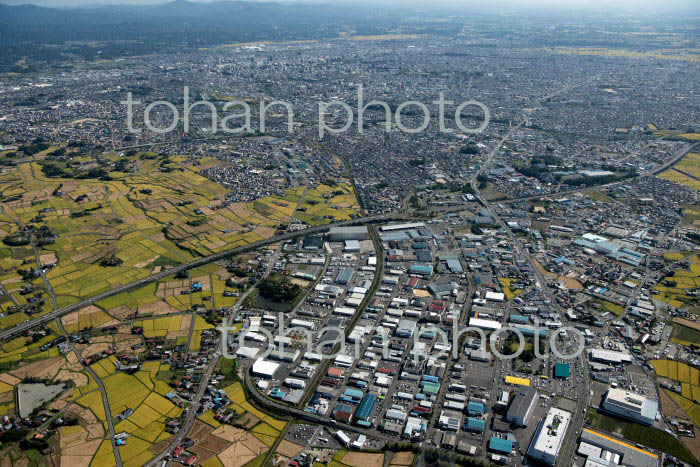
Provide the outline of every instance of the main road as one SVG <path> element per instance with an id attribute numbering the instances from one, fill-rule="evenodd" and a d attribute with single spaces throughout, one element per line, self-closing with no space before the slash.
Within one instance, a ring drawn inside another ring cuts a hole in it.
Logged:
<path id="1" fill-rule="evenodd" d="M 120 293 L 132 290 L 182 271 L 200 266 L 257 248 L 294 238 L 305 236 L 325 231 L 332 227 L 365 224 L 395 220 L 403 220 L 411 216 L 408 214 L 391 213 L 363 217 L 331 224 L 288 232 L 242 246 L 199 258 L 187 263 L 176 266 L 166 270 L 101 293 L 89 298 L 56 310 L 39 317 L 20 323 L 10 328 L 0 331 L 0 341 L 36 326 L 46 324 L 59 317 Z"/>

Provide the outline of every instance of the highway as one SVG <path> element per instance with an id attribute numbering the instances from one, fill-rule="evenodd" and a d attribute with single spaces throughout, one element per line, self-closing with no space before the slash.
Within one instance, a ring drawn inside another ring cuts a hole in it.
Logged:
<path id="1" fill-rule="evenodd" d="M 234 248 L 218 253 L 196 259 L 192 262 L 176 266 L 167 270 L 99 294 L 90 298 L 72 304 L 37 318 L 29 320 L 7 329 L 0 331 L 0 341 L 39 325 L 46 324 L 56 318 L 117 294 L 131 290 L 155 281 L 161 280 L 180 271 L 196 267 L 257 248 L 289 239 L 326 231 L 332 226 L 356 225 L 381 222 L 387 222 L 393 220 L 405 220 L 412 217 L 420 217 L 419 213 L 413 216 L 410 212 L 404 213 L 393 212 L 374 216 L 368 216 L 321 226 L 289 232 L 243 246 Z M 548 197 L 555 197 L 627 183 L 633 179 L 626 180 L 602 185 L 597 185 L 525 197 L 500 200 L 493 204 L 509 204 Z M 521 123 L 510 129 L 504 137 L 490 151 L 484 164 L 470 179 L 470 183 L 475 193 L 479 193 L 478 199 L 485 207 L 490 203 L 477 191 L 476 177 L 484 172 L 493 158 L 498 152 L 513 132 L 522 127 Z M 700 146 L 699 142 L 680 148 L 674 156 L 662 164 L 646 172 L 641 173 L 637 177 L 655 175 L 669 168 L 691 151 Z M 429 211 L 446 212 L 463 210 L 462 205 L 443 208 L 436 208 Z"/>
<path id="2" fill-rule="evenodd" d="M 409 213 L 389 213 L 373 216 L 368 216 L 346 221 L 284 233 L 270 238 L 196 259 L 189 263 L 179 265 L 169 269 L 53 311 L 0 332 L 0 339 L 6 339 L 36 326 L 48 324 L 51 320 L 58 320 L 62 316 L 120 293 L 135 289 L 155 281 L 161 280 L 173 274 L 271 244 L 326 231 L 332 226 L 355 225 L 386 222 L 422 216 L 418 213 Z M 221 354 L 217 351 L 211 360 L 190 407 L 185 423 L 167 448 L 154 458 L 148 465 L 154 466 L 163 460 L 168 453 L 184 439 L 191 429 L 196 419 L 196 411 L 199 406 L 199 402 L 215 369 Z M 583 380 L 579 386 L 577 406 L 558 464 L 565 465 L 572 461 L 578 432 L 583 425 L 584 412 L 588 398 L 588 382 Z M 308 413 L 268 399 L 257 391 L 246 374 L 245 381 L 246 385 L 258 404 L 264 407 L 285 411 L 300 419 L 325 425 L 336 426 L 335 422 L 326 417 Z M 509 137 L 523 125 L 523 121 L 511 128 L 491 150 L 481 168 L 471 177 L 470 182 L 478 201 L 489 210 L 490 204 L 480 192 L 476 183 L 479 175 L 483 174 Z M 522 248 L 519 241 L 495 211 L 491 211 L 494 218 L 507 234 L 519 254 L 526 256 L 531 268 L 547 294 L 551 293 L 546 286 L 546 281 L 535 265 L 528 252 Z M 494 204 L 508 204 L 543 198 L 560 196 L 627 183 L 632 179 L 601 185 L 584 187 L 547 194 L 540 194 L 521 198 L 498 201 Z M 698 147 L 700 143 L 694 143 L 679 149 L 670 159 L 648 171 L 641 173 L 637 177 L 655 175 L 669 168 L 691 151 Z M 104 387 L 92 370 L 86 365 L 87 370 L 96 381 L 101 391 L 108 419 L 109 436 L 113 438 L 114 430 Z M 388 437 L 378 436 L 375 432 L 347 425 L 342 425 L 343 430 L 364 434 L 387 441 L 394 441 Z M 442 211 L 457 211 L 463 209 L 462 205 L 437 210 Z M 42 277 L 53 300 L 53 291 L 42 272 Z M 586 375 L 586 356 L 578 358 Z M 122 465 L 116 448 L 115 449 L 117 464 Z M 34 254 L 39 262 L 38 249 Z M 243 297 L 237 306 L 243 303 Z M 75 354 L 80 356 L 74 347 Z"/>
<path id="3" fill-rule="evenodd" d="M 291 239 L 326 231 L 331 227 L 365 224 L 379 222 L 385 222 L 393 220 L 403 220 L 409 215 L 405 214 L 388 213 L 380 215 L 364 217 L 346 221 L 289 232 L 275 236 L 243 246 L 230 249 L 214 254 L 196 259 L 188 263 L 182 264 L 138 280 L 96 295 L 87 299 L 77 302 L 44 315 L 24 322 L 0 332 L 0 341 L 39 325 L 44 325 L 59 317 L 120 293 L 135 289 L 155 281 L 161 280 L 176 273 L 203 265 L 264 246 Z"/>

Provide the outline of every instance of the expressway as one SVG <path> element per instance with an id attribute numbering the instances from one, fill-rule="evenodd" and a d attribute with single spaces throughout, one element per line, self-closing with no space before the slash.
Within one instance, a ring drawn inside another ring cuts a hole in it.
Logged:
<path id="1" fill-rule="evenodd" d="M 25 321 L 0 332 L 0 341 L 39 325 L 44 325 L 59 317 L 120 293 L 135 289 L 155 281 L 161 280 L 173 274 L 203 265 L 264 246 L 291 239 L 305 236 L 326 231 L 331 227 L 366 224 L 378 222 L 385 222 L 393 220 L 403 220 L 410 216 L 406 214 L 389 213 L 373 216 L 369 216 L 336 223 L 288 232 L 243 246 L 230 249 L 214 254 L 196 259 L 188 263 L 182 264 L 102 293 L 51 312 L 40 317 Z"/>
<path id="2" fill-rule="evenodd" d="M 333 226 L 356 225 L 385 222 L 393 220 L 404 220 L 408 218 L 419 216 L 419 214 L 389 212 L 382 215 L 368 216 L 321 226 L 285 233 L 243 246 L 234 248 L 218 253 L 196 259 L 190 263 L 182 264 L 161 272 L 99 294 L 95 296 L 53 311 L 43 316 L 20 323 L 13 327 L 0 331 L 0 341 L 39 325 L 46 324 L 56 318 L 117 294 L 135 289 L 152 282 L 160 280 L 184 270 L 196 267 L 277 242 L 326 231 Z M 480 169 L 470 178 L 470 183 L 475 193 L 479 193 L 476 197 L 484 206 L 488 206 L 489 202 L 478 192 L 476 178 L 484 172 L 507 139 L 523 125 L 520 123 L 509 130 L 499 142 L 488 154 L 486 160 Z M 628 179 L 623 181 L 549 193 L 497 201 L 496 204 L 509 204 L 548 197 L 563 196 L 579 192 L 608 187 L 627 182 L 633 179 Z M 638 177 L 658 174 L 672 166 L 690 152 L 700 146 L 700 142 L 680 148 L 675 155 L 662 164 L 646 172 L 639 174 Z M 463 209 L 462 205 L 443 208 L 436 208 L 431 211 L 442 212 L 458 211 Z"/>

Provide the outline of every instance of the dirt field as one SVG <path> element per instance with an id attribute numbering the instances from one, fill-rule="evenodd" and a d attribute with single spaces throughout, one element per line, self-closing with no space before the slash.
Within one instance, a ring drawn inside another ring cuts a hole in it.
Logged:
<path id="1" fill-rule="evenodd" d="M 224 467 L 241 467 L 261 455 L 267 451 L 267 446 L 252 435 L 249 435 L 243 440 L 237 442 L 218 455 Z"/>
<path id="2" fill-rule="evenodd" d="M 208 459 L 214 457 L 217 453 L 204 448 L 203 448 L 199 443 L 188 449 L 191 451 L 197 456 L 197 463 L 199 464 L 204 462 Z"/>
<path id="3" fill-rule="evenodd" d="M 109 343 L 97 343 L 95 344 L 90 344 L 84 347 L 79 344 L 75 346 L 80 348 L 81 352 L 84 357 L 89 357 L 100 353 L 108 349 L 112 345 Z"/>
<path id="4" fill-rule="evenodd" d="M 384 454 L 379 454 L 355 452 L 349 452 L 342 458 L 342 463 L 354 467 L 382 467 L 384 460 Z"/>
<path id="5" fill-rule="evenodd" d="M 555 280 L 561 283 L 570 289 L 580 290 L 584 289 L 583 288 L 582 284 L 574 278 L 569 277 L 555 274 L 546 270 L 537 260 L 534 260 L 535 265 L 539 272 L 544 276 Z"/>
<path id="6" fill-rule="evenodd" d="M 297 456 L 303 449 L 304 447 L 293 443 L 286 440 L 280 442 L 276 452 L 286 457 L 293 458 Z"/>
<path id="7" fill-rule="evenodd" d="M 50 379 L 57 373 L 59 368 L 65 361 L 63 357 L 55 357 L 25 365 L 17 369 L 11 371 L 10 374 L 18 378 L 23 379 L 34 376 L 50 373 Z"/>
<path id="8" fill-rule="evenodd" d="M 69 380 L 74 382 L 76 387 L 84 386 L 88 384 L 88 377 L 84 374 L 66 370 L 61 369 L 58 373 L 56 377 L 59 380 L 64 380 L 68 381 Z"/>
<path id="9" fill-rule="evenodd" d="M 207 435 L 208 435 L 212 428 L 208 425 L 198 420 L 197 420 L 194 425 L 188 437 L 198 440 L 203 439 Z"/>
<path id="10" fill-rule="evenodd" d="M 412 452 L 398 452 L 393 455 L 390 465 L 411 465 L 413 461 L 414 455 Z"/>
<path id="11" fill-rule="evenodd" d="M 110 314 L 120 320 L 124 319 L 128 316 L 132 314 L 134 311 L 126 305 L 122 305 L 117 307 L 110 310 Z"/>
<path id="12" fill-rule="evenodd" d="M 269 449 L 265 444 L 250 433 L 234 427 L 226 425 L 225 424 L 213 431 L 212 435 L 216 436 L 233 444 L 218 455 L 225 467 L 240 467 L 259 456 Z"/>
<path id="13" fill-rule="evenodd" d="M 60 465 L 62 467 L 89 467 L 90 463 L 92 459 L 92 456 L 78 455 L 61 455 L 60 460 L 61 460 Z"/>
<path id="14" fill-rule="evenodd" d="M 159 315 L 178 312 L 179 311 L 170 306 L 167 302 L 160 300 L 144 305 L 138 308 L 139 314 L 144 315 Z"/>
<path id="15" fill-rule="evenodd" d="M 210 434 L 198 442 L 197 446 L 201 447 L 214 453 L 218 453 L 222 451 L 230 445 L 229 441 L 226 440 L 220 437 Z"/>
<path id="16" fill-rule="evenodd" d="M 681 318 L 674 318 L 673 321 L 678 324 L 700 331 L 700 323 Z"/>
<path id="17" fill-rule="evenodd" d="M 150 451 L 154 453 L 154 454 L 158 454 L 159 453 L 169 446 L 170 440 L 168 439 L 169 440 L 162 441 L 162 442 L 151 446 Z"/>
<path id="18" fill-rule="evenodd" d="M 22 378 L 18 378 L 14 376 L 9 373 L 4 373 L 0 374 L 0 381 L 9 384 L 13 386 L 20 382 Z"/>

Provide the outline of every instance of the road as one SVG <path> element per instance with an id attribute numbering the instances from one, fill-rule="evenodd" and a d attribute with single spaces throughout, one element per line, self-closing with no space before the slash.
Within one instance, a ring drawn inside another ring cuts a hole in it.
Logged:
<path id="1" fill-rule="evenodd" d="M 244 246 L 231 249 L 215 254 L 199 258 L 189 263 L 176 266 L 167 270 L 99 294 L 90 298 L 67 306 L 40 317 L 19 324 L 11 328 L 0 331 L 0 341 L 39 325 L 48 323 L 57 317 L 61 316 L 117 294 L 131 290 L 164 278 L 180 271 L 210 263 L 227 257 L 257 248 L 289 239 L 326 231 L 332 226 L 355 225 L 394 220 L 403 220 L 420 215 L 409 212 L 403 213 L 391 212 L 374 216 L 367 216 L 348 221 L 343 221 L 332 224 L 304 229 L 275 236 Z M 547 197 L 554 197 L 613 186 L 622 183 L 627 183 L 632 179 L 628 179 L 624 181 L 550 193 L 497 201 L 497 204 L 508 204 Z M 490 205 L 477 190 L 476 178 L 485 171 L 492 159 L 500 150 L 502 146 L 512 133 L 522 126 L 522 122 L 511 129 L 490 151 L 484 164 L 471 178 L 470 183 L 475 193 L 479 193 L 478 200 L 485 206 Z M 651 170 L 640 174 L 638 177 L 657 174 L 665 170 L 677 162 L 689 152 L 700 146 L 700 142 L 686 146 L 678 150 L 676 154 L 667 161 Z M 462 205 L 443 208 L 435 208 L 430 211 L 443 212 L 459 211 L 463 209 Z"/>
<path id="2" fill-rule="evenodd" d="M 186 436 L 191 430 L 196 420 L 197 412 L 200 406 L 200 402 L 222 354 L 224 342 L 219 339 L 216 346 L 222 349 L 214 353 L 200 382 L 195 395 L 189 407 L 189 411 L 179 431 L 166 447 L 147 464 L 149 466 L 154 466 L 164 460 L 177 446 L 181 444 Z M 237 312 L 245 302 L 248 296 L 256 289 L 257 282 L 250 287 L 240 296 L 227 319 L 227 325 L 231 326 L 231 321 L 235 316 Z M 279 257 L 283 244 L 281 240 L 277 240 L 281 243 L 270 258 L 265 271 L 259 280 L 266 278 L 272 271 Z M 190 342 L 191 340 L 191 334 L 194 327 L 194 319 L 190 328 Z M 289 234 L 289 230 L 292 224 L 290 222 L 284 235 Z M 302 196 L 295 210 L 295 214 L 301 204 Z"/>
<path id="3" fill-rule="evenodd" d="M 115 444 L 115 434 L 112 415 L 105 387 L 101 379 L 85 361 L 82 356 L 79 350 L 72 343 L 69 345 L 81 364 L 97 384 L 100 391 L 108 427 L 108 434 L 107 438 L 112 440 L 116 464 L 118 467 L 122 467 L 122 463 L 119 450 Z M 61 332 L 66 339 L 67 342 L 71 342 L 60 319 L 56 318 L 56 322 Z"/>
<path id="4" fill-rule="evenodd" d="M 275 236 L 243 246 L 234 248 L 196 259 L 188 263 L 179 265 L 161 272 L 99 294 L 59 309 L 40 317 L 28 320 L 13 327 L 0 332 L 0 341 L 39 325 L 45 324 L 59 317 L 117 294 L 135 289 L 155 281 L 161 280 L 178 272 L 193 268 L 264 246 L 294 238 L 306 236 L 325 231 L 332 227 L 381 222 L 386 222 L 392 220 L 405 220 L 408 215 L 404 214 L 387 213 L 375 216 L 368 216 L 351 220 L 289 232 Z"/>

